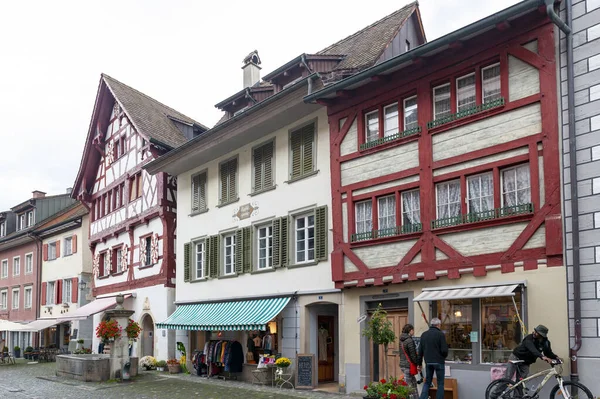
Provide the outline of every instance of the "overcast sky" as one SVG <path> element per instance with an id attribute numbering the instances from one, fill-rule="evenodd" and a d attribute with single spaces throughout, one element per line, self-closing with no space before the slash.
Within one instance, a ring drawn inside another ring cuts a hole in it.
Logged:
<path id="1" fill-rule="evenodd" d="M 357 31 L 407 4 L 405 0 L 340 1 L 306 0 L 298 3 L 275 0 L 214 1 L 190 0 L 90 0 L 82 1 L 0 1 L 0 212 L 31 197 L 31 191 L 38 190 L 57 195 L 72 186 L 77 172 L 101 73 L 106 73 L 210 127 L 221 117 L 213 105 L 242 89 L 242 59 L 255 48 L 260 52 L 263 76 L 303 52 L 315 52 Z M 512 0 L 485 1 L 473 0 L 420 0 L 420 8 L 427 39 L 432 40 L 516 3 Z"/>

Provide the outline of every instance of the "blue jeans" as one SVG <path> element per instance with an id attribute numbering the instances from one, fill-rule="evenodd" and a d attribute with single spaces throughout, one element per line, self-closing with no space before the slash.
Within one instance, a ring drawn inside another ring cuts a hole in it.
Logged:
<path id="1" fill-rule="evenodd" d="M 444 363 L 426 363 L 426 376 L 425 381 L 422 392 L 419 399 L 428 399 L 429 395 L 429 390 L 432 384 L 434 370 L 435 371 L 437 380 L 437 390 L 436 399 L 444 399 L 444 389 L 445 367 Z"/>

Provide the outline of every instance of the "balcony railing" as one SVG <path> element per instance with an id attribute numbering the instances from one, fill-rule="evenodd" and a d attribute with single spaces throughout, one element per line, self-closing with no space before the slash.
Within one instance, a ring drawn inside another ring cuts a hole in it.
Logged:
<path id="1" fill-rule="evenodd" d="M 393 135 L 388 136 L 364 143 L 360 145 L 360 151 L 368 149 L 390 142 L 398 140 L 402 138 L 410 136 L 421 132 L 421 128 L 419 125 L 418 127 L 411 129 L 406 130 Z"/>
<path id="2" fill-rule="evenodd" d="M 534 213 L 533 204 L 528 203 L 519 205 L 493 209 L 475 213 L 471 213 L 464 215 L 460 215 L 452 217 L 439 219 L 432 221 L 432 229 L 436 229 L 453 226 L 478 222 L 488 220 L 498 219 L 506 217 L 527 214 Z"/>
<path id="3" fill-rule="evenodd" d="M 473 115 L 495 108 L 502 106 L 506 103 L 503 97 L 500 98 L 456 113 L 428 122 L 427 128 L 430 129 L 452 122 L 469 116 Z"/>
<path id="4" fill-rule="evenodd" d="M 360 233 L 353 234 L 351 237 L 351 242 L 355 242 L 368 240 L 380 238 L 396 236 L 404 234 L 415 233 L 422 231 L 422 223 L 415 223 L 384 229 L 376 230 Z"/>

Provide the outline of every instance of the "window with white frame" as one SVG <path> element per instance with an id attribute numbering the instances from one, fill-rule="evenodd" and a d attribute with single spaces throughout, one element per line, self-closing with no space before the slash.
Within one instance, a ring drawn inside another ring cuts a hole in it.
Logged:
<path id="1" fill-rule="evenodd" d="M 20 275 L 20 257 L 14 257 L 13 260 L 13 276 L 17 276 Z"/>
<path id="2" fill-rule="evenodd" d="M 33 271 L 33 254 L 30 253 L 25 255 L 25 274 L 31 274 Z"/>
<path id="3" fill-rule="evenodd" d="M 63 303 L 71 303 L 72 301 L 72 280 L 70 279 L 64 279 L 62 284 L 63 286 L 63 292 L 62 299 Z"/>
<path id="4" fill-rule="evenodd" d="M 73 247 L 72 249 L 73 243 L 73 238 L 71 237 L 66 237 L 64 240 L 64 250 L 63 248 L 64 253 L 63 256 L 68 256 L 72 255 L 73 251 Z"/>
<path id="5" fill-rule="evenodd" d="M 25 287 L 24 292 L 24 308 L 28 309 L 32 307 L 32 287 Z"/>
<path id="6" fill-rule="evenodd" d="M 273 243 L 272 224 L 271 224 L 257 228 L 258 237 L 257 241 L 258 251 L 258 269 L 261 270 L 271 268 L 273 264 L 272 251 L 273 247 Z"/>
<path id="7" fill-rule="evenodd" d="M 404 100 L 404 130 L 408 130 L 413 129 L 418 127 L 418 112 L 417 96 L 413 96 Z"/>
<path id="8" fill-rule="evenodd" d="M 56 286 L 54 281 L 47 283 L 46 300 L 46 304 L 49 305 L 54 305 L 55 303 Z"/>
<path id="9" fill-rule="evenodd" d="M 371 232 L 373 229 L 372 206 L 372 202 L 371 199 L 366 201 L 362 201 L 355 204 L 355 224 L 356 234 L 361 234 Z"/>
<path id="10" fill-rule="evenodd" d="M 1 266 L 0 277 L 3 278 L 7 278 L 8 276 L 8 260 L 6 259 L 4 260 L 2 260 Z"/>
<path id="11" fill-rule="evenodd" d="M 445 117 L 451 114 L 451 89 L 449 83 L 434 88 L 433 91 L 434 119 L 437 120 Z"/>
<path id="12" fill-rule="evenodd" d="M 401 196 L 402 200 L 402 225 L 407 226 L 416 225 L 420 223 L 420 195 L 419 190 L 410 190 L 412 191 L 403 192 Z"/>
<path id="13" fill-rule="evenodd" d="M 34 222 L 34 213 L 33 211 L 29 211 L 28 213 L 27 211 L 27 227 L 29 227 L 33 226 Z"/>
<path id="14" fill-rule="evenodd" d="M 501 96 L 501 85 L 500 68 L 500 64 L 496 63 L 482 69 L 482 100 L 484 104 L 499 99 Z"/>
<path id="15" fill-rule="evenodd" d="M 437 219 L 444 219 L 459 216 L 461 212 L 461 206 L 460 181 L 458 180 L 440 183 L 436 184 L 437 206 Z"/>
<path id="16" fill-rule="evenodd" d="M 48 260 L 52 260 L 56 259 L 57 255 L 57 242 L 53 242 L 48 244 Z"/>
<path id="17" fill-rule="evenodd" d="M 307 215 L 297 216 L 295 219 L 295 263 L 299 264 L 314 261 L 315 257 L 315 221 L 314 214 L 309 214 Z"/>
<path id="18" fill-rule="evenodd" d="M 18 229 L 21 230 L 25 228 L 26 226 L 26 216 L 25 214 L 21 214 L 20 216 L 19 214 L 19 224 Z"/>
<path id="19" fill-rule="evenodd" d="M 122 264 L 122 260 L 123 254 L 122 247 L 118 247 L 115 251 L 115 257 L 114 261 L 116 262 L 116 272 L 119 273 L 123 271 Z"/>
<path id="20" fill-rule="evenodd" d="M 384 137 L 386 137 L 398 134 L 399 130 L 399 120 L 398 103 L 394 103 L 384 108 Z"/>
<path id="21" fill-rule="evenodd" d="M 201 212 L 207 210 L 207 173 L 205 170 L 204 172 L 193 175 L 191 179 L 192 202 L 191 211 L 192 213 Z"/>
<path id="22" fill-rule="evenodd" d="M 224 235 L 224 275 L 231 275 L 235 274 L 236 250 L 236 238 L 235 234 Z"/>
<path id="23" fill-rule="evenodd" d="M 111 272 L 110 267 L 111 261 L 109 252 L 106 252 L 102 254 L 103 272 L 103 276 L 108 276 Z"/>
<path id="24" fill-rule="evenodd" d="M 0 225 L 0 237 L 4 237 L 6 234 L 6 222 L 1 222 Z"/>
<path id="25" fill-rule="evenodd" d="M 365 115 L 366 129 L 365 128 L 366 134 L 366 139 L 365 137 L 366 142 L 370 142 L 379 139 L 379 116 L 377 110 L 369 113 Z"/>
<path id="26" fill-rule="evenodd" d="M 12 306 L 11 306 L 13 310 L 15 309 L 19 309 L 19 301 L 20 293 L 18 288 L 12 290 Z"/>
<path id="27" fill-rule="evenodd" d="M 204 240 L 199 242 L 195 243 L 195 279 L 201 279 L 205 278 L 204 272 L 205 268 L 204 267 L 206 259 L 205 258 L 205 244 Z"/>
<path id="28" fill-rule="evenodd" d="M 468 213 L 476 213 L 488 211 L 494 208 L 493 191 L 493 175 L 491 172 L 473 176 L 467 177 L 467 201 Z"/>
<path id="29" fill-rule="evenodd" d="M 7 308 L 8 292 L 7 290 L 4 290 L 0 292 L 0 308 L 4 310 L 8 309 Z"/>
<path id="30" fill-rule="evenodd" d="M 475 78 L 475 74 L 471 72 L 471 74 L 461 77 L 456 80 L 457 92 L 456 96 L 457 100 L 457 112 L 465 111 L 476 106 L 476 97 Z"/>
<path id="31" fill-rule="evenodd" d="M 395 195 L 391 195 L 387 196 L 378 198 L 378 229 L 380 230 L 391 229 L 396 227 L 396 202 Z"/>
<path id="32" fill-rule="evenodd" d="M 531 202 L 530 169 L 529 164 L 519 165 L 519 166 L 503 170 L 502 173 L 502 198 L 504 207 L 509 207 L 527 204 Z"/>

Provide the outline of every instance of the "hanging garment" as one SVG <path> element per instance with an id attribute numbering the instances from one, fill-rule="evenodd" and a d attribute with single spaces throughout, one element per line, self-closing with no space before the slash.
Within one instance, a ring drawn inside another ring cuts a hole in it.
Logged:
<path id="1" fill-rule="evenodd" d="M 269 334 L 270 335 L 266 335 L 263 340 L 263 348 L 266 350 L 272 350 L 273 342 L 273 336 Z"/>
<path id="2" fill-rule="evenodd" d="M 233 373 L 241 373 L 243 368 L 244 358 L 243 349 L 241 343 L 236 341 L 232 341 L 230 347 L 230 351 L 228 360 L 229 364 L 229 371 Z"/>

